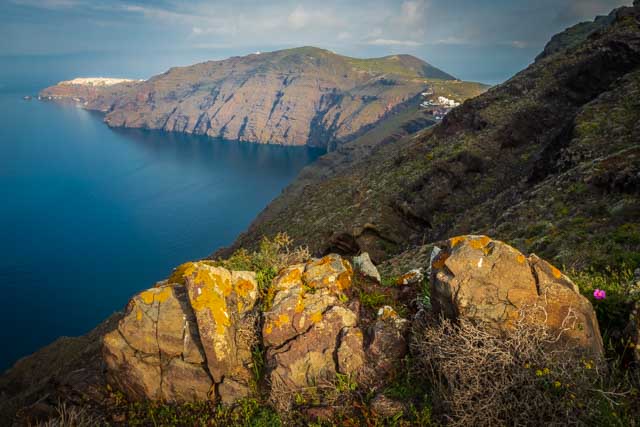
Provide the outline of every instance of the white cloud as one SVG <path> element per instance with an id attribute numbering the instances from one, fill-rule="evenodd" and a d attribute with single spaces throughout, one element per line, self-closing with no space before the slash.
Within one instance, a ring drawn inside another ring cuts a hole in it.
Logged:
<path id="1" fill-rule="evenodd" d="M 287 18 L 288 23 L 290 28 L 297 30 L 302 28 L 306 26 L 310 18 L 309 13 L 301 6 L 297 6 L 289 15 Z"/>
<path id="2" fill-rule="evenodd" d="M 366 44 L 372 45 L 383 46 L 419 46 L 423 44 L 423 43 L 412 40 L 405 40 L 387 39 L 380 38 L 367 41 Z"/>

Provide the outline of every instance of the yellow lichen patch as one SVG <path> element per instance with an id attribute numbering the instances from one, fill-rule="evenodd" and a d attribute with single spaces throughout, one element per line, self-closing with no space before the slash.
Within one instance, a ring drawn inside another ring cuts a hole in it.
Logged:
<path id="1" fill-rule="evenodd" d="M 319 323 L 322 319 L 322 312 L 319 311 L 314 313 L 310 316 L 310 321 L 313 323 Z"/>
<path id="2" fill-rule="evenodd" d="M 464 236 L 457 236 L 449 239 L 449 243 L 451 248 L 453 248 L 459 244 L 460 243 L 466 240 L 466 237 Z"/>
<path id="3" fill-rule="evenodd" d="M 205 265 L 201 265 L 195 272 L 194 282 L 196 286 L 194 290 L 194 295 L 191 302 L 192 307 L 196 312 L 204 310 L 209 311 L 216 325 L 216 332 L 221 335 L 227 327 L 231 325 L 225 297 L 229 295 L 231 291 L 231 284 L 229 279 L 223 278 L 209 267 Z"/>
<path id="4" fill-rule="evenodd" d="M 525 258 L 524 255 L 520 254 L 517 257 L 517 262 L 521 264 L 522 264 L 525 262 Z"/>
<path id="5" fill-rule="evenodd" d="M 176 283 L 184 285 L 185 283 L 185 278 L 191 274 L 196 268 L 196 264 L 192 262 L 188 262 L 181 265 L 176 268 L 168 279 L 168 283 Z"/>
<path id="6" fill-rule="evenodd" d="M 282 285 L 289 284 L 297 283 L 301 280 L 302 274 L 302 272 L 300 268 L 293 268 L 286 272 L 281 278 L 277 279 L 277 283 L 280 284 L 284 284 Z"/>
<path id="7" fill-rule="evenodd" d="M 137 321 L 141 321 L 142 319 L 142 315 L 143 317 L 142 311 L 138 308 L 137 307 L 136 314 L 136 319 Z"/>
<path id="8" fill-rule="evenodd" d="M 238 312 L 242 312 L 242 311 L 244 307 L 244 305 L 242 301 L 238 301 L 237 305 L 238 311 Z"/>
<path id="9" fill-rule="evenodd" d="M 489 237 L 485 236 L 480 236 L 482 237 L 475 238 L 469 242 L 469 245 L 474 249 L 483 249 L 489 244 L 491 240 Z"/>
<path id="10" fill-rule="evenodd" d="M 394 319 L 398 317 L 398 315 L 394 309 L 392 307 L 388 306 L 383 306 L 385 307 L 380 308 L 378 312 L 378 317 L 383 320 Z"/>
<path id="11" fill-rule="evenodd" d="M 236 291 L 239 295 L 243 297 L 247 297 L 249 293 L 253 291 L 255 289 L 254 285 L 251 281 L 241 278 L 239 278 L 236 283 Z"/>
<path id="12" fill-rule="evenodd" d="M 273 323 L 275 327 L 280 328 L 291 321 L 288 315 L 284 314 L 280 314 L 278 317 Z"/>
<path id="13" fill-rule="evenodd" d="M 267 324 L 265 327 L 265 334 L 271 334 L 273 330 L 273 326 L 271 324 Z"/>
<path id="14" fill-rule="evenodd" d="M 551 266 L 551 270 L 553 275 L 556 279 L 560 279 L 562 276 L 562 274 L 560 270 L 553 266 Z"/>
<path id="15" fill-rule="evenodd" d="M 154 288 L 144 291 L 139 294 L 140 299 L 142 300 L 144 304 L 149 305 L 153 304 L 154 301 L 160 303 L 164 302 L 170 297 L 172 292 L 170 287 L 166 286 L 161 288 Z M 160 289 L 159 291 L 156 289 Z"/>
<path id="16" fill-rule="evenodd" d="M 337 279 L 339 290 L 343 291 L 350 288 L 352 283 L 352 276 L 353 271 L 350 265 L 345 261 L 343 261 L 343 265 L 346 269 L 346 271 L 340 274 Z"/>
<path id="17" fill-rule="evenodd" d="M 299 298 L 297 301 L 294 312 L 295 311 L 296 313 L 300 313 L 304 311 L 305 307 L 304 302 L 302 298 Z"/>

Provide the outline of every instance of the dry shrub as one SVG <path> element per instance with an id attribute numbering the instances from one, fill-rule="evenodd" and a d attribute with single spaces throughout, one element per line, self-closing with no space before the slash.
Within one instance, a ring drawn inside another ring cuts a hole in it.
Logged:
<path id="1" fill-rule="evenodd" d="M 54 417 L 44 422 L 37 424 L 38 427 L 91 427 L 105 424 L 104 420 L 89 413 L 86 409 L 75 406 L 68 406 L 66 403 L 62 402 L 57 405 L 57 416 Z"/>
<path id="2" fill-rule="evenodd" d="M 432 387 L 434 411 L 443 423 L 464 426 L 530 425 L 620 425 L 619 400 L 627 399 L 629 391 L 622 391 L 606 386 L 607 371 L 600 362 L 586 358 L 575 349 L 560 346 L 561 337 L 539 323 L 526 322 L 524 314 L 509 336 L 499 336 L 487 327 L 464 321 L 457 323 L 447 320 L 425 320 L 414 326 L 412 350 L 415 356 L 417 373 Z"/>

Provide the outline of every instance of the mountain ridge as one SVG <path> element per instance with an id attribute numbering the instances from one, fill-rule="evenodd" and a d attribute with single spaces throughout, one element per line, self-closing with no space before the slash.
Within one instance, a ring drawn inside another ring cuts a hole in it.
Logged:
<path id="1" fill-rule="evenodd" d="M 469 94 L 456 99 L 460 101 L 483 91 L 484 85 L 463 82 L 423 61 L 410 55 L 395 55 L 368 59 L 352 58 L 314 47 L 302 47 L 271 52 L 232 57 L 221 61 L 208 61 L 184 67 L 174 67 L 145 81 L 99 86 L 60 84 L 45 89 L 39 94 L 46 99 L 76 102 L 84 108 L 102 111 L 109 126 L 155 129 L 207 135 L 213 137 L 250 142 L 331 147 L 354 138 L 390 114 L 401 104 L 417 100 L 420 94 L 435 82 L 468 87 Z"/>

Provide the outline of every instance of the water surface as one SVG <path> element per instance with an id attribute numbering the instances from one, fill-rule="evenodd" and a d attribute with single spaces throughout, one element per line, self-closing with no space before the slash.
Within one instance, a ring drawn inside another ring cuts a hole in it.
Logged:
<path id="1" fill-rule="evenodd" d="M 86 332 L 114 311 L 122 308 L 131 295 L 166 277 L 173 267 L 187 260 L 204 257 L 220 246 L 228 245 L 250 222 L 295 176 L 302 168 L 322 153 L 304 148 L 290 148 L 214 140 L 209 138 L 138 130 L 113 130 L 103 124 L 101 115 L 77 108 L 21 98 L 24 93 L 31 93 L 29 84 L 8 86 L 0 90 L 0 289 L 2 296 L 0 311 L 0 342 L 4 343 L 0 356 L 0 370 L 62 335 L 73 336 Z"/>

